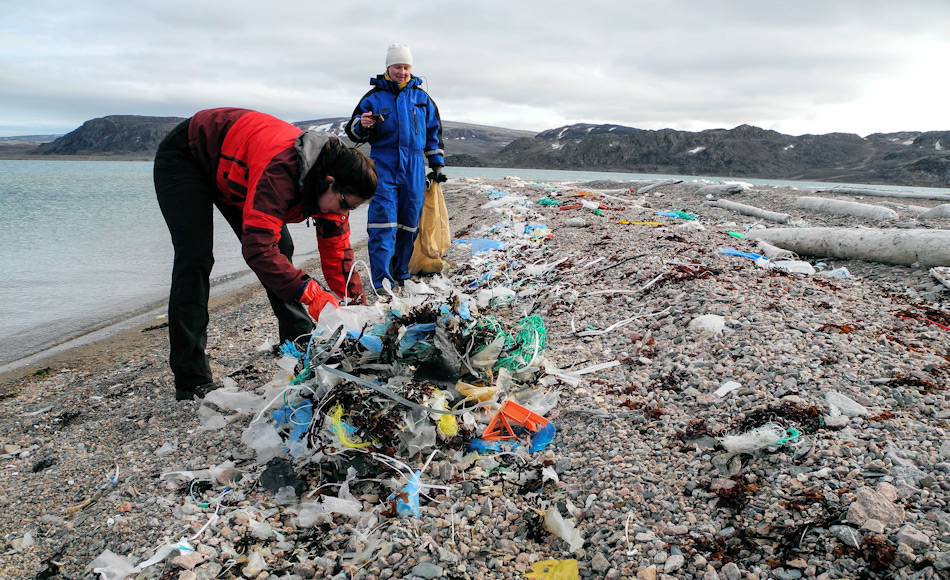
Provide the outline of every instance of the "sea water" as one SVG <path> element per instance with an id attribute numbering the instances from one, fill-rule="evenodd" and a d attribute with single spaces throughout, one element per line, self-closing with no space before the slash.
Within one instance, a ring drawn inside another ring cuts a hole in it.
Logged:
<path id="1" fill-rule="evenodd" d="M 151 162 L 99 161 L 0 161 L 0 371 L 11 362 L 98 329 L 162 310 L 167 299 L 173 253 L 170 237 L 157 202 L 153 184 Z M 240 243 L 220 213 L 215 212 L 213 295 L 257 280 L 242 259 Z M 318 255 L 314 228 L 292 223 L 289 228 L 295 244 L 294 262 L 299 264 Z M 365 238 L 366 210 L 362 207 L 351 215 L 353 245 Z"/>
<path id="2" fill-rule="evenodd" d="M 154 194 L 151 162 L 103 161 L 0 161 L 0 372 L 31 355 L 90 332 L 154 318 L 163 312 L 170 280 L 172 245 Z M 652 180 L 665 179 L 724 181 L 724 178 L 546 170 L 448 167 L 449 178 L 501 179 L 509 175 L 530 181 Z M 242 259 L 239 242 L 222 217 L 215 211 L 215 255 L 213 295 L 257 281 Z M 296 247 L 295 264 L 317 257 L 315 231 L 303 224 L 289 225 Z M 351 214 L 352 244 L 365 240 L 366 206 Z M 808 189 L 830 184 L 741 179 L 748 183 L 781 185 Z M 886 189 L 945 191 L 920 188 L 877 186 Z"/>

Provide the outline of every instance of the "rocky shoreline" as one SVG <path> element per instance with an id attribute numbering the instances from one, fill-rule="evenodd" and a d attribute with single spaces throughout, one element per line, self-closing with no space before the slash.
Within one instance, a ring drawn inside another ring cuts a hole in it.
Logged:
<path id="1" fill-rule="evenodd" d="M 545 365 L 513 378 L 499 390 L 529 407 L 536 404 L 558 431 L 546 449 L 530 453 L 524 447 L 471 455 L 461 437 L 383 447 L 381 433 L 368 468 L 365 454 L 328 446 L 322 464 L 306 453 L 273 483 L 277 463 L 261 460 L 259 442 L 247 434 L 257 412 L 230 408 L 224 401 L 176 403 L 166 362 L 166 339 L 158 321 L 0 378 L 0 578 L 521 578 L 550 561 L 570 567 L 573 559 L 580 578 L 944 578 L 950 569 L 950 290 L 921 267 L 801 255 L 816 272 L 804 274 L 760 267 L 748 256 L 723 253 L 724 248 L 757 255 L 762 250 L 745 236 L 758 226 L 777 226 L 709 204 L 703 183 L 671 183 L 648 190 L 646 182 L 534 183 L 515 180 L 451 180 L 445 187 L 454 238 L 448 255 L 458 266 L 439 278 L 422 278 L 436 297 L 490 291 L 477 313 L 515 334 L 530 314 L 543 321 Z M 236 391 L 262 398 L 290 379 L 268 341 L 277 334 L 265 297 L 257 287 L 244 288 L 214 305 L 208 344 L 215 370 Z M 921 207 L 935 207 L 939 201 L 849 197 L 850 200 L 893 208 L 897 219 L 879 221 L 803 210 L 795 201 L 805 194 L 844 198 L 786 188 L 739 188 L 720 197 L 788 215 L 799 226 L 948 230 L 948 219 L 917 220 Z M 400 491 L 399 471 L 383 468 L 384 450 L 434 486 L 421 498 L 418 517 L 390 513 L 388 494 Z M 472 255 L 473 240 L 505 241 L 506 249 Z M 414 284 L 382 302 L 389 305 L 412 299 Z M 340 363 L 356 376 L 380 371 L 370 365 Z M 491 412 L 474 413 L 479 429 L 462 431 L 477 436 Z M 358 401 L 381 398 L 351 384 Z M 458 377 L 428 379 L 452 386 Z M 347 474 L 346 465 L 359 466 L 360 475 Z"/>

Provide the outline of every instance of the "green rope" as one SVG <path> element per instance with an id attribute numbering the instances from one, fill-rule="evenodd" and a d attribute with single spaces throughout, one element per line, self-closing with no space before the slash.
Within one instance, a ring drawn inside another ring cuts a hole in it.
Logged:
<path id="1" fill-rule="evenodd" d="M 514 371 L 519 370 L 530 365 L 536 358 L 548 345 L 547 336 L 543 321 L 538 315 L 530 315 L 521 322 L 519 331 L 510 347 L 506 340 L 506 351 L 510 351 L 508 355 L 500 358 L 494 368 L 504 367 Z"/>

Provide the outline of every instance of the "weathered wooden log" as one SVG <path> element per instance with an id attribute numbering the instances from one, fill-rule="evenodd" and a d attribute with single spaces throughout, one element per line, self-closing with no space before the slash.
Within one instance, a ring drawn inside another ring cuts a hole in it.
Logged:
<path id="1" fill-rule="evenodd" d="M 816 197 L 806 197 L 797 198 L 795 206 L 805 209 L 839 215 L 854 216 L 877 220 L 897 219 L 899 214 L 888 208 L 867 204 Z"/>
<path id="2" fill-rule="evenodd" d="M 837 186 L 826 189 L 819 189 L 815 192 L 826 192 L 838 194 L 857 195 L 877 197 L 908 198 L 940 200 L 943 201 L 950 201 L 950 194 L 935 192 L 927 192 L 903 190 L 885 190 L 881 189 L 841 186 Z"/>
<path id="3" fill-rule="evenodd" d="M 777 247 L 764 240 L 760 239 L 756 241 L 761 253 L 771 260 L 796 260 L 798 257 L 795 253 L 788 250 Z"/>
<path id="4" fill-rule="evenodd" d="M 751 206 L 719 199 L 705 202 L 710 205 L 746 215 L 757 217 L 764 220 L 780 223 L 787 223 L 791 217 L 787 214 L 779 213 L 766 210 Z"/>
<path id="5" fill-rule="evenodd" d="M 942 218 L 946 218 L 950 217 L 950 204 L 941 204 L 919 214 L 916 219 L 920 220 Z"/>
<path id="6" fill-rule="evenodd" d="M 849 228 L 777 228 L 753 230 L 746 235 L 748 239 L 765 241 L 801 255 L 861 260 L 900 265 L 941 266 L 950 266 L 950 230 L 918 230 Z"/>
<path id="7" fill-rule="evenodd" d="M 682 182 L 682 180 L 676 179 L 667 179 L 652 183 L 641 188 L 636 189 L 636 194 L 643 194 L 647 192 L 658 188 L 662 186 L 669 185 L 677 184 Z"/>
<path id="8" fill-rule="evenodd" d="M 881 201 L 878 205 L 885 206 L 902 210 L 906 210 L 912 212 L 921 213 L 926 211 L 931 208 L 909 204 L 905 204 L 887 201 Z"/>
<path id="9" fill-rule="evenodd" d="M 743 184 L 735 183 L 728 184 L 720 184 L 708 185 L 699 189 L 695 194 L 705 196 L 707 195 L 718 196 L 726 194 L 736 194 L 741 193 L 747 189 Z"/>

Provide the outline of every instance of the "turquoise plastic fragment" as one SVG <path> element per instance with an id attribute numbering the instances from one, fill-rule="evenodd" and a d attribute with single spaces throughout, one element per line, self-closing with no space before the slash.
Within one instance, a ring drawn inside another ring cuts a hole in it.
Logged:
<path id="1" fill-rule="evenodd" d="M 397 509 L 397 513 L 402 516 L 409 516 L 418 517 L 422 514 L 419 505 L 419 497 L 421 485 L 421 472 L 417 470 L 412 475 L 402 493 L 406 495 L 409 501 L 405 501 L 400 497 L 396 499 Z M 396 494 L 394 493 L 389 496 L 389 500 L 396 498 Z"/>
<path id="2" fill-rule="evenodd" d="M 720 253 L 728 255 L 744 257 L 751 259 L 757 259 L 762 258 L 767 259 L 765 256 L 757 254 L 752 253 L 742 252 L 730 247 L 731 248 L 724 248 L 719 250 Z"/>

